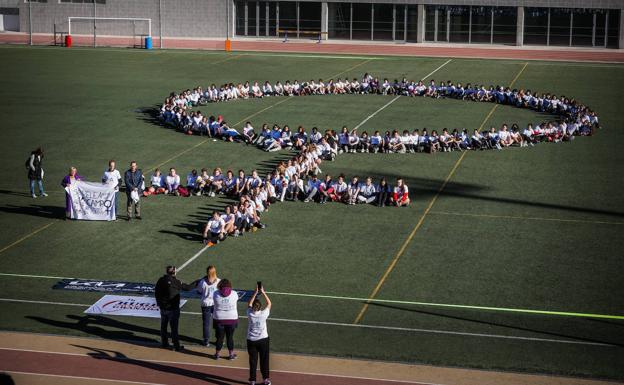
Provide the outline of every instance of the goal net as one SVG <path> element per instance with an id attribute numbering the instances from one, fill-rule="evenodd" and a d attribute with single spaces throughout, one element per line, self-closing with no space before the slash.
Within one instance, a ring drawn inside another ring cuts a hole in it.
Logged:
<path id="1" fill-rule="evenodd" d="M 145 18 L 118 18 L 96 17 L 68 17 L 67 34 L 72 37 L 72 44 L 76 45 L 99 46 L 109 46 L 132 47 L 139 48 L 144 47 L 145 41 L 145 37 L 151 36 L 151 19 Z"/>

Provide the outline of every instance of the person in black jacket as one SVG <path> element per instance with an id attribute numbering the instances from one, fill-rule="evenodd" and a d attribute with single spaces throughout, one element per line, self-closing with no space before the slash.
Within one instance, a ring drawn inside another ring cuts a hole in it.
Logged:
<path id="1" fill-rule="evenodd" d="M 130 163 L 130 168 L 124 173 L 124 179 L 127 197 L 127 220 L 131 220 L 133 205 L 136 219 L 141 220 L 139 197 L 142 193 L 143 175 L 141 170 L 137 168 L 137 164 L 135 160 Z M 136 191 L 136 196 L 133 200 L 132 193 Z"/>
<path id="2" fill-rule="evenodd" d="M 167 332 L 168 323 L 171 328 L 171 335 L 174 348 L 177 352 L 183 349 L 179 341 L 178 326 L 180 315 L 180 290 L 189 291 L 195 289 L 195 285 L 183 283 L 176 278 L 176 266 L 167 266 L 166 273 L 157 281 L 155 289 L 155 295 L 157 303 L 160 309 L 161 319 L 161 333 L 162 347 L 167 349 L 170 347 Z"/>
<path id="3" fill-rule="evenodd" d="M 37 195 L 35 193 L 35 184 L 38 184 L 40 195 L 43 197 L 47 197 L 48 195 L 44 190 L 42 181 L 44 173 L 42 167 L 43 155 L 43 151 L 41 147 L 31 152 L 31 154 L 26 162 L 26 167 L 28 171 L 28 177 L 30 184 L 30 191 L 32 198 L 37 198 Z"/>

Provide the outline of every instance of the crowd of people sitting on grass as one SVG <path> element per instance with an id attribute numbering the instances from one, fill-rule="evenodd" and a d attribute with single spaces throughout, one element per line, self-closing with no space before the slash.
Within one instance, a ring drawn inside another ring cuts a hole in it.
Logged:
<path id="1" fill-rule="evenodd" d="M 301 83 L 297 81 L 271 84 L 267 81 L 260 85 L 256 82 L 235 85 L 231 83 L 218 87 L 213 84 L 205 90 L 200 87 L 185 90 L 179 93 L 171 92 L 160 108 L 159 117 L 164 124 L 172 126 L 188 134 L 206 135 L 231 141 L 244 140 L 249 132 L 260 135 L 265 131 L 256 133 L 247 124 L 242 133 L 227 124 L 221 116 L 217 118 L 193 109 L 213 102 L 274 96 L 290 96 L 344 94 L 374 94 L 447 98 L 504 104 L 559 116 L 556 121 L 544 122 L 534 128 L 541 130 L 551 130 L 556 129 L 569 136 L 580 135 L 591 135 L 599 126 L 598 115 L 588 107 L 573 98 L 546 93 L 540 93 L 522 89 L 512 89 L 508 87 L 465 84 L 449 81 L 438 83 L 431 79 L 428 84 L 405 79 L 390 81 L 386 78 L 382 81 L 368 74 L 359 79 L 331 79 L 326 82 L 321 79 Z M 285 139 L 295 140 L 300 131 L 292 133 L 285 127 L 281 130 Z M 370 131 L 365 138 L 381 137 Z M 315 143 L 311 133 L 309 139 L 311 143 Z M 395 137 L 393 132 L 388 141 Z M 357 137 L 362 139 L 363 133 Z"/>

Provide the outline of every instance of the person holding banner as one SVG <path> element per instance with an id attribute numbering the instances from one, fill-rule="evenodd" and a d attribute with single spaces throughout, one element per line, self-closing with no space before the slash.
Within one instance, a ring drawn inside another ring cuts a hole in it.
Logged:
<path id="1" fill-rule="evenodd" d="M 72 166 L 69 170 L 69 174 L 64 177 L 62 181 L 61 185 L 65 188 L 77 181 L 81 181 L 82 177 L 77 173 L 77 168 Z M 66 190 L 66 206 L 65 211 L 66 219 L 70 219 L 72 210 L 72 201 L 71 196 Z"/>
<path id="2" fill-rule="evenodd" d="M 249 359 L 250 376 L 249 381 L 250 385 L 256 385 L 256 373 L 258 358 L 260 358 L 260 369 L 264 380 L 263 384 L 268 385 L 272 384 L 269 378 L 269 336 L 266 322 L 269 315 L 272 304 L 261 283 L 259 281 L 256 289 L 248 304 L 247 314 L 248 318 L 247 347 Z M 260 291 L 266 302 L 266 307 L 262 310 L 262 304 L 257 297 Z"/>
<path id="3" fill-rule="evenodd" d="M 110 160 L 108 169 L 104 173 L 102 178 L 102 182 L 111 186 L 114 187 L 115 193 L 115 203 L 116 213 L 119 206 L 119 188 L 121 184 L 121 177 L 120 172 L 115 168 L 117 163 L 113 160 Z"/>
<path id="4" fill-rule="evenodd" d="M 174 348 L 177 351 L 181 351 L 184 347 L 180 345 L 178 329 L 180 314 L 180 290 L 188 291 L 192 290 L 196 287 L 191 284 L 187 284 L 183 283 L 176 278 L 176 266 L 167 266 L 166 273 L 157 281 L 155 289 L 155 295 L 157 303 L 160 309 L 161 319 L 161 344 L 162 348 L 169 349 L 170 347 L 167 332 L 168 324 L 171 328 L 171 335 Z"/>
<path id="5" fill-rule="evenodd" d="M 237 309 L 238 293 L 232 289 L 231 282 L 227 279 L 222 279 L 217 286 L 218 290 L 214 294 L 214 310 L 213 314 L 214 322 L 214 327 L 216 331 L 216 344 L 215 359 L 219 359 L 221 350 L 223 346 L 224 336 L 227 340 L 227 345 L 229 352 L 229 359 L 234 360 L 237 356 L 234 352 L 234 344 L 233 335 L 238 323 L 238 313 Z"/>
<path id="6" fill-rule="evenodd" d="M 135 213 L 135 219 L 141 220 L 139 196 L 142 194 L 143 175 L 141 170 L 137 168 L 137 164 L 135 160 L 130 163 L 130 168 L 125 172 L 124 177 L 127 199 L 127 221 L 131 220 L 133 208 Z"/>
<path id="7" fill-rule="evenodd" d="M 214 306 L 214 301 L 213 297 L 218 285 L 221 280 L 217 276 L 216 266 L 211 265 L 207 267 L 207 273 L 205 277 L 200 280 L 197 287 L 197 291 L 201 296 L 202 324 L 203 322 L 203 346 L 208 347 L 210 346 L 210 330 L 213 316 Z"/>

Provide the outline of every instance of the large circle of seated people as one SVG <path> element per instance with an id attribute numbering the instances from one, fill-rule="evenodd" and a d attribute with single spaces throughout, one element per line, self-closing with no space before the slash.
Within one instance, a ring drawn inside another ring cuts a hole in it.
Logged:
<path id="1" fill-rule="evenodd" d="M 197 134 L 230 141 L 253 143 L 267 151 L 293 148 L 298 149 L 310 144 L 327 148 L 335 155 L 342 152 L 429 152 L 474 149 L 499 149 L 510 146 L 529 146 L 541 141 L 556 142 L 573 139 L 576 135 L 592 135 L 599 126 L 598 117 L 595 112 L 573 98 L 548 94 L 535 93 L 530 90 L 504 88 L 500 86 L 466 85 L 449 81 L 438 84 L 432 79 L 427 86 L 421 81 L 380 81 L 366 73 L 361 80 L 330 80 L 326 83 L 321 79 L 301 83 L 297 81 L 271 84 L 267 80 L 262 87 L 256 82 L 235 85 L 231 83 L 217 87 L 212 85 L 205 91 L 200 87 L 170 94 L 161 107 L 159 117 L 162 122 L 188 134 Z M 332 130 L 325 130 L 322 135 L 316 127 L 309 132 L 301 126 L 293 133 L 288 126 L 266 125 L 257 130 L 248 121 L 241 131 L 229 125 L 222 117 L 204 115 L 198 108 L 208 103 L 242 99 L 279 96 L 330 95 L 332 94 L 371 94 L 417 96 L 459 99 L 504 104 L 555 115 L 557 119 L 521 128 L 516 124 L 483 130 L 454 129 L 428 130 L 398 130 L 362 131 L 343 129 L 338 133 Z"/>

